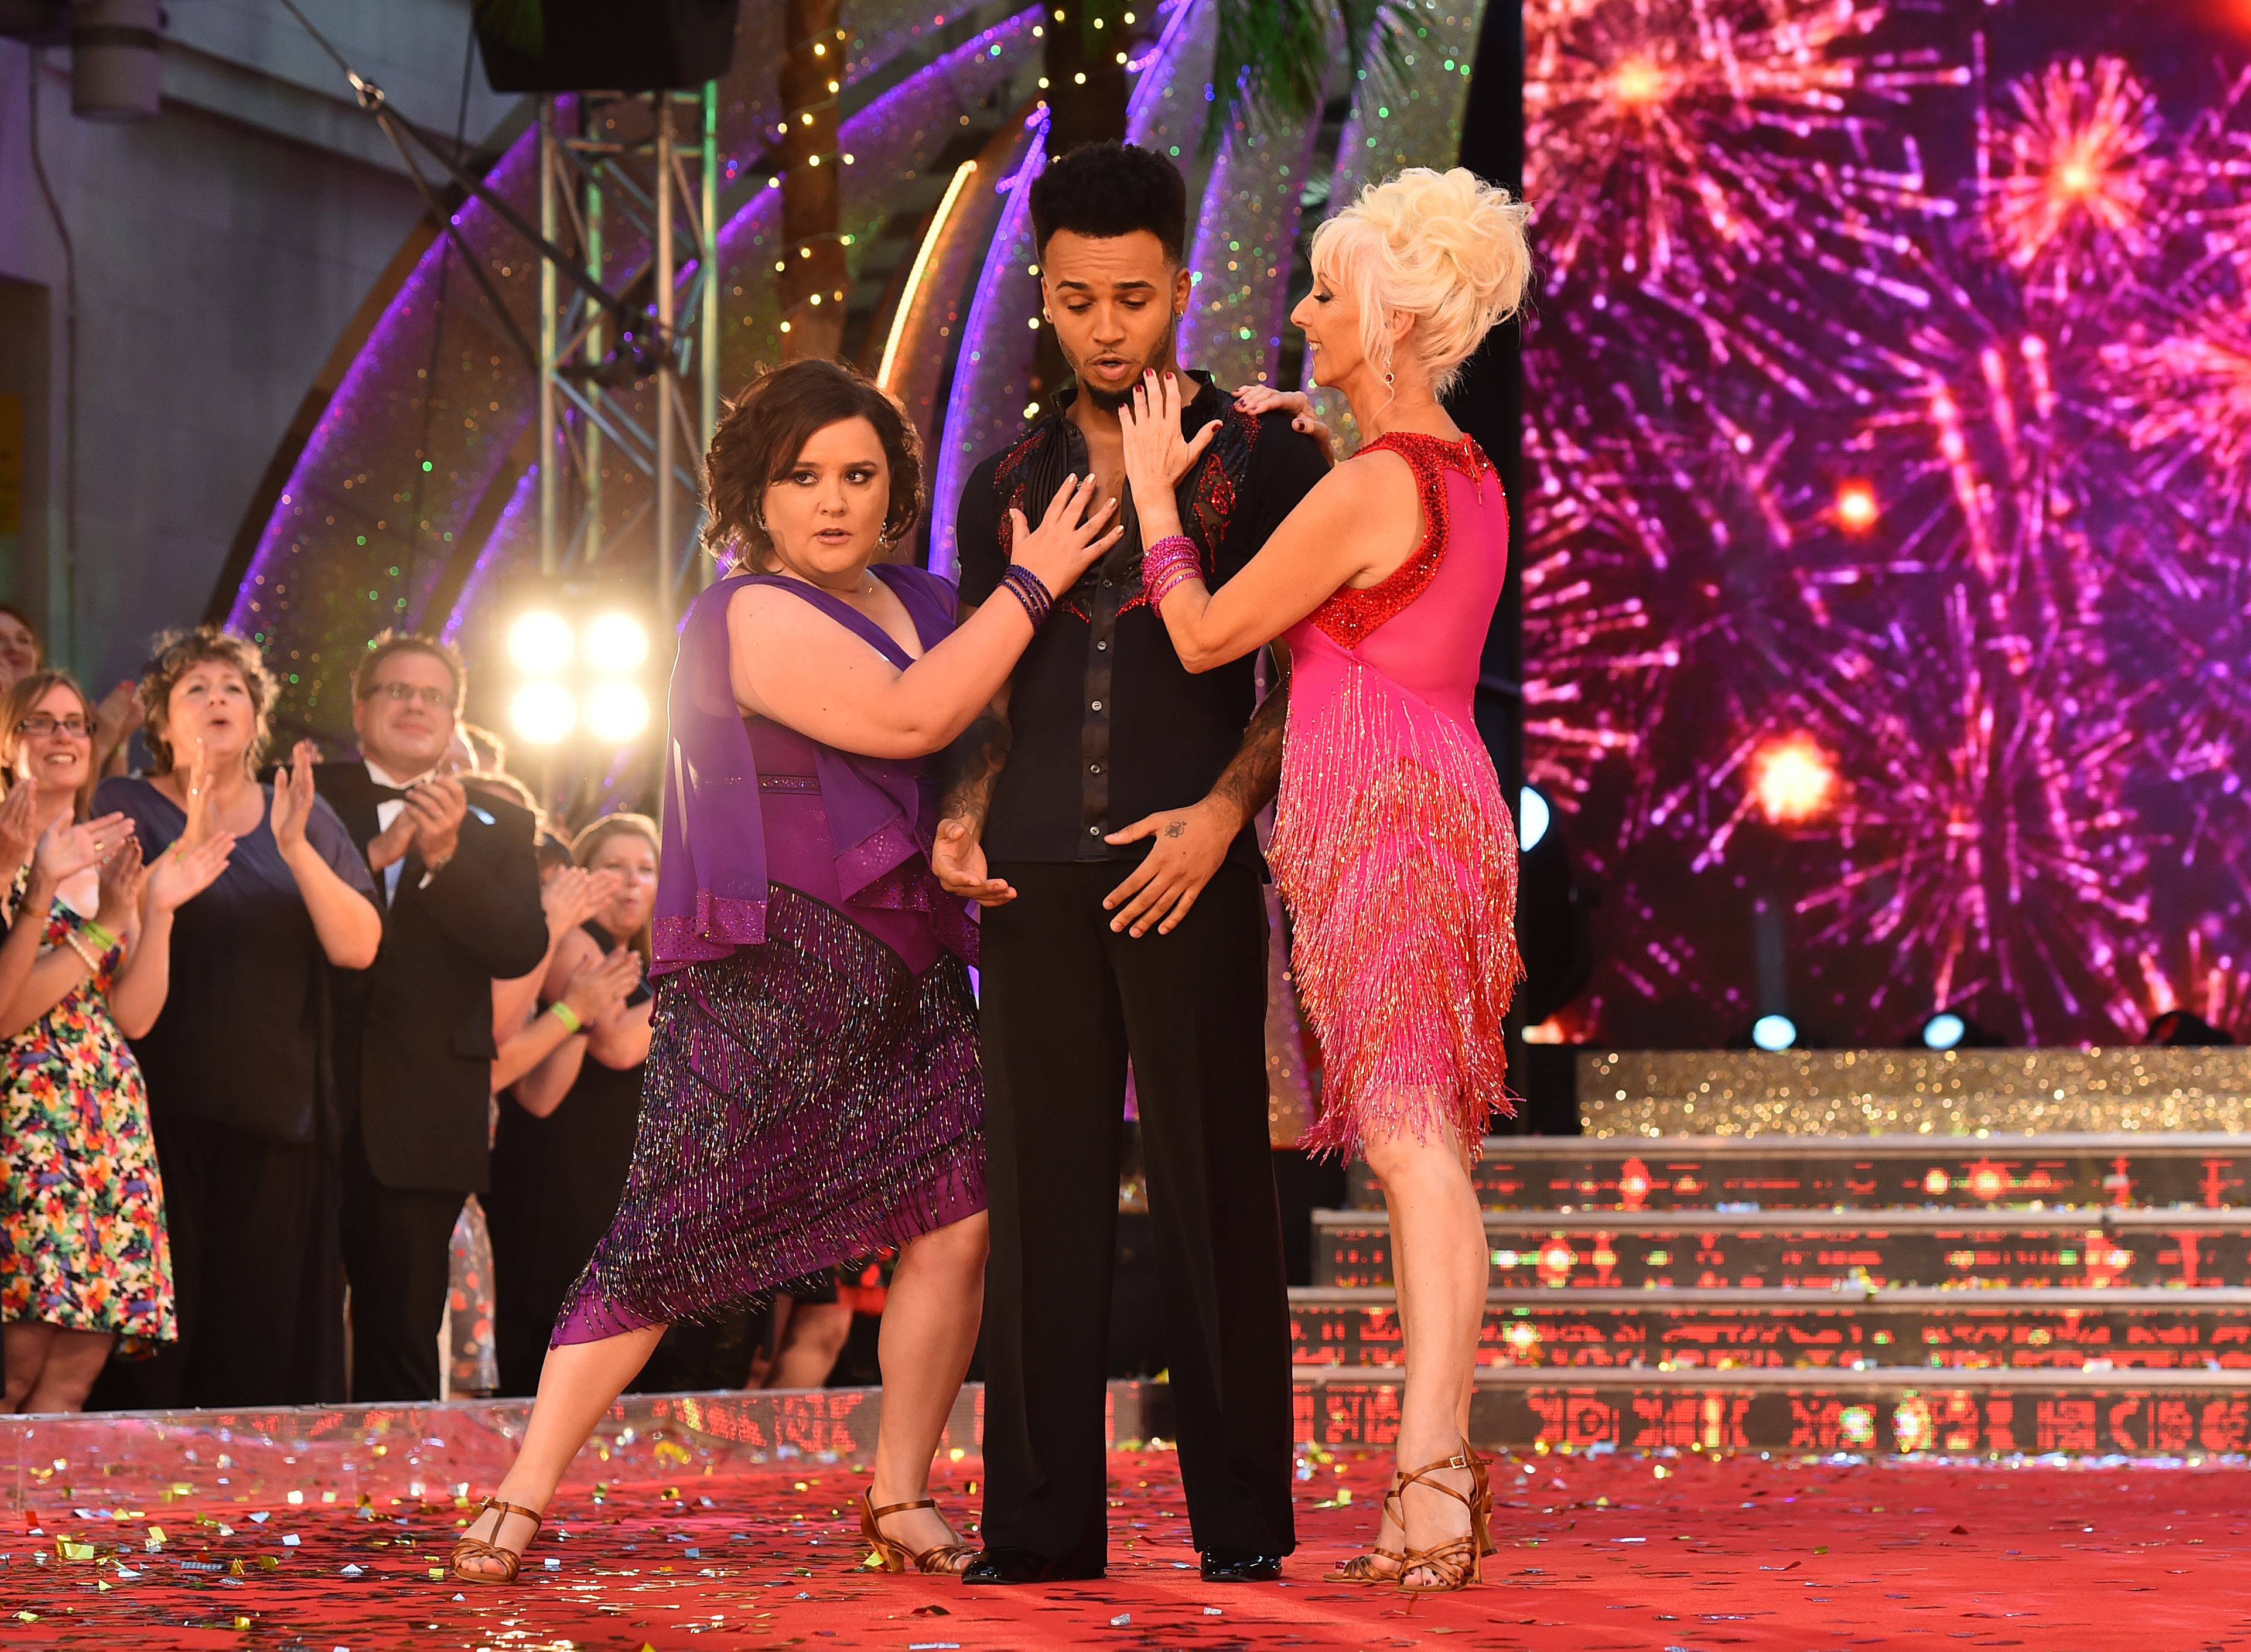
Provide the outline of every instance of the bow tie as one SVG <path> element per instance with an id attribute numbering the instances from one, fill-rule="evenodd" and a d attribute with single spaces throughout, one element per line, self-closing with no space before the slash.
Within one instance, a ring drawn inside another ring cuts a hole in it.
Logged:
<path id="1" fill-rule="evenodd" d="M 410 788 L 394 788 L 371 781 L 371 789 L 377 801 L 404 801 L 410 795 Z"/>

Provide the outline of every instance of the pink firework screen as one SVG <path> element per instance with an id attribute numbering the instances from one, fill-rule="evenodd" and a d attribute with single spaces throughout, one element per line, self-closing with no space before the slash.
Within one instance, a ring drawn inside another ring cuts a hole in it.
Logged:
<path id="1" fill-rule="evenodd" d="M 1543 281 L 1526 331 L 1528 420 L 1519 531 L 1526 591 L 1527 761 L 1601 887 L 1599 974 L 1562 1030 L 1611 1044 L 1703 1045 L 1776 1008 L 1826 1042 L 1892 1044 L 1936 1009 L 1957 1009 L 2012 1043 L 2120 1043 L 2176 1006 L 2251 1035 L 2251 823 L 2241 783 L 2251 715 L 2251 5 L 2230 0 L 1527 0 L 1527 177 Z"/>

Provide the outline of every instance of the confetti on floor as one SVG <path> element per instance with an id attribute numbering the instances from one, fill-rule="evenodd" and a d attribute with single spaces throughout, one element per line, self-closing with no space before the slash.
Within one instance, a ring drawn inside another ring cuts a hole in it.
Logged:
<path id="1" fill-rule="evenodd" d="M 1482 1587 L 1422 1599 L 1321 1582 L 1321 1573 L 1370 1541 L 1389 1464 L 1355 1453 L 1301 1463 L 1299 1548 L 1280 1585 L 1209 1586 L 1196 1573 L 1173 1452 L 1112 1454 L 1112 1567 L 1104 1581 L 1042 1588 L 970 1590 L 949 1580 L 865 1572 L 854 1511 L 865 1473 L 806 1460 L 781 1468 L 565 1493 L 515 1586 L 472 1586 L 433 1578 L 469 1508 L 452 1502 L 251 1507 L 215 1496 L 146 1510 L 42 1506 L 0 1537 L 0 1644 L 336 1652 L 461 1648 L 492 1652 L 737 1652 L 787 1647 L 917 1652 L 1071 1647 L 1543 1649 L 1574 1652 L 2021 1647 L 2041 1652 L 2251 1648 L 2251 1482 L 2241 1466 L 1789 1461 L 1748 1457 L 1523 1455 L 1495 1462 L 1497 1554 L 1486 1561 Z M 942 1464 L 936 1493 L 958 1520 L 973 1513 L 979 1463 Z"/>

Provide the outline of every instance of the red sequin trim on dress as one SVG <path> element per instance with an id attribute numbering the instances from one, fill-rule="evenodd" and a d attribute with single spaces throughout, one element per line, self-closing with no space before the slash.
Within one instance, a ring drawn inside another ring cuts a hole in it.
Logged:
<path id="1" fill-rule="evenodd" d="M 1442 563 L 1447 542 L 1448 517 L 1444 476 L 1449 469 L 1467 475 L 1482 489 L 1482 478 L 1496 470 L 1474 438 L 1465 434 L 1458 443 L 1419 433 L 1393 431 L 1362 446 L 1361 454 L 1382 449 L 1397 453 L 1414 471 L 1425 522 L 1425 533 L 1416 552 L 1392 573 L 1372 587 L 1341 587 L 1313 612 L 1311 621 L 1346 650 L 1357 649 L 1371 633 L 1416 600 L 1435 577 Z"/>

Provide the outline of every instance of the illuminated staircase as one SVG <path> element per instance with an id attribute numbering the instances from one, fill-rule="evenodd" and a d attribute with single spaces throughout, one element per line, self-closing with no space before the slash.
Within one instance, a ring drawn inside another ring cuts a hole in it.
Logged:
<path id="1" fill-rule="evenodd" d="M 2251 1141 L 2231 1132 L 1687 1135 L 1631 1130 L 1600 1137 L 1493 1139 L 1477 1173 L 1493 1268 L 1472 1429 L 1480 1445 L 1875 1451 L 2113 1453 L 2198 1456 L 2251 1449 Z M 1314 1215 L 1314 1286 L 1292 1293 L 1300 1436 L 1324 1443 L 1387 1445 L 1396 1426 L 1399 1345 L 1387 1216 L 1363 1167 L 1355 1165 L 1347 1209 Z"/>

